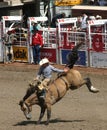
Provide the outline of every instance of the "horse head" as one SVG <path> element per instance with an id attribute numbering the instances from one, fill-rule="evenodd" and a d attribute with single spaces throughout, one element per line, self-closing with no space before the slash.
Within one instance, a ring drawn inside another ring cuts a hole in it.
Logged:
<path id="1" fill-rule="evenodd" d="M 26 99 L 25 101 L 23 100 L 19 101 L 19 105 L 21 109 L 21 112 L 22 110 L 24 114 L 27 119 L 30 120 L 31 118 L 32 105 L 37 104 L 39 103 L 38 99 L 35 93 L 33 94 Z"/>
<path id="2" fill-rule="evenodd" d="M 32 108 L 27 105 L 22 99 L 19 103 L 20 107 L 24 114 L 27 120 L 30 120 L 31 118 L 31 114 L 30 113 L 32 109 Z"/>

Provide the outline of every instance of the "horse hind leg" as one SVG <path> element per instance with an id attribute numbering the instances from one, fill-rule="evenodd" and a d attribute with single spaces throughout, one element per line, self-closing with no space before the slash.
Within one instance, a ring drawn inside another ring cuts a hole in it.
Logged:
<path id="1" fill-rule="evenodd" d="M 84 79 L 86 83 L 85 83 L 90 92 L 96 93 L 100 91 L 94 87 L 93 86 L 91 82 L 90 78 L 86 78 Z"/>

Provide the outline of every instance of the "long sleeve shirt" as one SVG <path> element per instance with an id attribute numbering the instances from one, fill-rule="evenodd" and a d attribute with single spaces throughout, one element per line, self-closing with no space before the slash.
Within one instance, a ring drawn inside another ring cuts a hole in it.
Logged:
<path id="1" fill-rule="evenodd" d="M 58 69 L 52 66 L 53 65 L 49 65 L 45 67 L 43 66 L 41 66 L 37 75 L 38 79 L 39 78 L 42 76 L 45 78 L 51 78 L 52 76 L 52 72 L 56 72 L 61 73 L 59 72 L 64 72 L 64 70 Z"/>
<path id="2" fill-rule="evenodd" d="M 32 45 L 41 45 L 42 46 L 43 45 L 43 41 L 42 37 L 39 33 L 35 33 L 32 37 Z"/>

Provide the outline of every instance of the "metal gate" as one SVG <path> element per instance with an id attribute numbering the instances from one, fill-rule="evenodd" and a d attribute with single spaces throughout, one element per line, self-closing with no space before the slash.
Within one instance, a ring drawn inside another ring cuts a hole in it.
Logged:
<path id="1" fill-rule="evenodd" d="M 29 51 L 28 53 L 29 44 L 27 42 L 27 33 L 28 35 L 27 29 L 23 28 L 22 23 L 22 17 L 20 16 L 3 16 L 2 18 L 2 22 L 3 28 L 2 28 L 4 40 L 4 62 L 10 62 L 9 57 L 10 55 L 11 57 L 11 61 L 28 62 L 29 60 Z"/>
<path id="2" fill-rule="evenodd" d="M 67 19 L 58 20 L 58 30 L 59 46 L 59 54 L 60 64 L 66 64 L 67 62 L 66 58 L 67 54 L 71 51 L 74 46 L 81 42 L 86 43 L 86 33 L 84 32 L 80 32 L 75 30 L 77 19 L 75 18 L 70 18 L 69 20 Z M 87 49 L 87 44 L 84 44 L 80 50 L 79 51 L 79 60 L 75 63 L 78 65 L 87 66 L 88 64 L 88 54 L 86 50 L 87 50 L 86 47 Z"/>
<path id="3" fill-rule="evenodd" d="M 107 19 L 103 19 L 101 20 L 97 20 L 89 21 L 88 24 L 88 29 L 89 33 L 88 31 L 89 39 L 89 59 L 90 63 L 89 66 L 93 67 L 102 68 L 107 67 Z"/>

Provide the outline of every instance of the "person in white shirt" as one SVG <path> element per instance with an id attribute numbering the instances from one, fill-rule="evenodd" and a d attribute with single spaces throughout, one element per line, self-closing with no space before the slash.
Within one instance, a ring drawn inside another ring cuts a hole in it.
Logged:
<path id="1" fill-rule="evenodd" d="M 87 21 L 88 17 L 85 12 L 84 14 L 83 12 L 82 16 L 81 27 L 82 30 L 86 30 L 87 26 Z"/>

